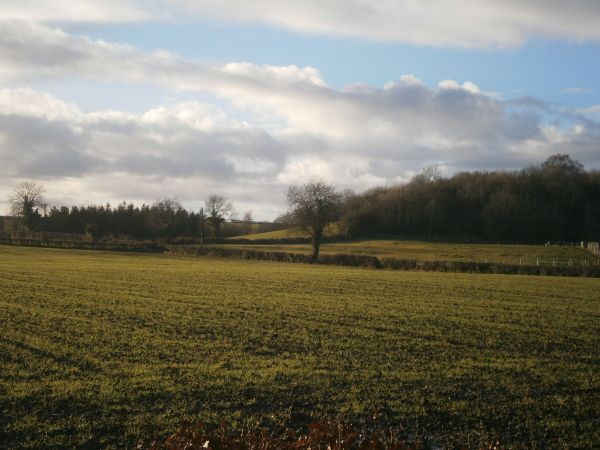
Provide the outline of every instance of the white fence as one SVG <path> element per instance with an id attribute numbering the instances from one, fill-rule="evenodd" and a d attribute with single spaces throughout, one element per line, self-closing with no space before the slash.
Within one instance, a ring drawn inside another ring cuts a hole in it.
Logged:
<path id="1" fill-rule="evenodd" d="M 518 265 L 522 265 L 554 267 L 600 267 L 600 258 L 591 257 L 559 258 L 545 258 L 523 257 L 519 259 Z"/>

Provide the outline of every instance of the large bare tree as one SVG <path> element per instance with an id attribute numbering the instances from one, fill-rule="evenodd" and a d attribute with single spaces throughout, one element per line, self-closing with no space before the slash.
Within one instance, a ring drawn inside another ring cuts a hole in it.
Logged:
<path id="1" fill-rule="evenodd" d="M 211 232 L 215 241 L 218 241 L 220 237 L 221 225 L 225 220 L 230 218 L 234 211 L 232 202 L 226 197 L 212 193 L 205 202 L 205 211 L 210 227 Z"/>
<path id="2" fill-rule="evenodd" d="M 293 186 L 288 189 L 287 196 L 287 200 L 289 207 L 288 213 L 294 224 L 308 231 L 310 235 L 313 250 L 312 257 L 315 261 L 318 256 L 325 226 L 330 222 L 336 219 L 339 202 L 341 195 L 336 191 L 334 186 L 327 184 L 323 179 L 313 179 L 300 186 Z"/>
<path id="3" fill-rule="evenodd" d="M 21 217 L 25 225 L 29 230 L 33 230 L 41 217 L 39 210 L 45 208 L 46 206 L 43 196 L 44 189 L 42 185 L 28 181 L 24 181 L 15 187 L 9 198 L 11 214 L 16 217 Z"/>
<path id="4" fill-rule="evenodd" d="M 149 215 L 148 216 L 148 225 L 153 231 L 165 237 L 174 237 L 177 233 L 176 226 L 177 220 L 177 216 L 183 211 L 183 207 L 177 198 L 165 197 L 164 199 L 157 201 L 151 206 Z"/>

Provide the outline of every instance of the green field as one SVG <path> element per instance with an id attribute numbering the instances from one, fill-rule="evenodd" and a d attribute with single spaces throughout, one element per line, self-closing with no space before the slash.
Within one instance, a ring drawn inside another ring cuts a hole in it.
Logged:
<path id="1" fill-rule="evenodd" d="M 266 232 L 246 234 L 233 237 L 231 239 L 245 239 L 249 240 L 270 239 L 279 239 L 302 238 L 308 238 L 309 234 L 307 230 L 292 228 L 279 230 Z M 324 236 L 329 237 L 335 237 L 340 235 L 340 229 L 337 223 L 330 223 L 325 226 L 324 232 Z"/>
<path id="2" fill-rule="evenodd" d="M 473 443 L 483 431 L 497 431 L 505 445 L 516 448 L 597 448 L 600 438 L 600 280 L 592 279 L 388 271 L 311 265 L 11 247 L 0 247 L 0 448 L 129 448 L 139 440 L 175 430 L 180 422 L 200 418 L 273 426 L 302 425 L 310 419 L 331 415 L 348 420 L 360 420 L 379 410 L 408 431 L 423 433 L 428 444 L 441 446 L 449 442 Z"/>
<path id="3" fill-rule="evenodd" d="M 589 264 L 598 265 L 598 257 L 578 247 L 527 245 L 443 243 L 416 241 L 387 240 L 365 240 L 321 244 L 321 254 L 351 254 L 370 255 L 385 258 L 412 259 L 426 261 L 464 261 L 515 264 L 536 264 L 538 259 L 542 263 L 551 265 L 556 258 L 556 264 L 565 265 L 583 265 L 583 260 L 587 259 Z M 309 254 L 313 251 L 309 244 L 226 244 L 227 247 L 268 251 L 274 251 Z"/>

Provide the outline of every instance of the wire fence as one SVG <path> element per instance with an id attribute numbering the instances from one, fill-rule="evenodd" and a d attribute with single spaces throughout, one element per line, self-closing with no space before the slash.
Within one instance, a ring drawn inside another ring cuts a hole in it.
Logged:
<path id="1" fill-rule="evenodd" d="M 587 257 L 563 258 L 545 258 L 525 257 L 521 257 L 519 260 L 519 265 L 531 265 L 549 267 L 549 266 L 556 267 L 600 267 L 600 258 Z"/>

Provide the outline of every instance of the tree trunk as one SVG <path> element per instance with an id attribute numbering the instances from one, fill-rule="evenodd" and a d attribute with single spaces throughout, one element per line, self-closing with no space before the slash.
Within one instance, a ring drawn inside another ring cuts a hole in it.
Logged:
<path id="1" fill-rule="evenodd" d="M 317 234 L 313 235 L 312 242 L 313 251 L 312 256 L 312 262 L 316 262 L 318 257 L 320 248 L 321 240 L 321 233 L 315 233 Z"/>

